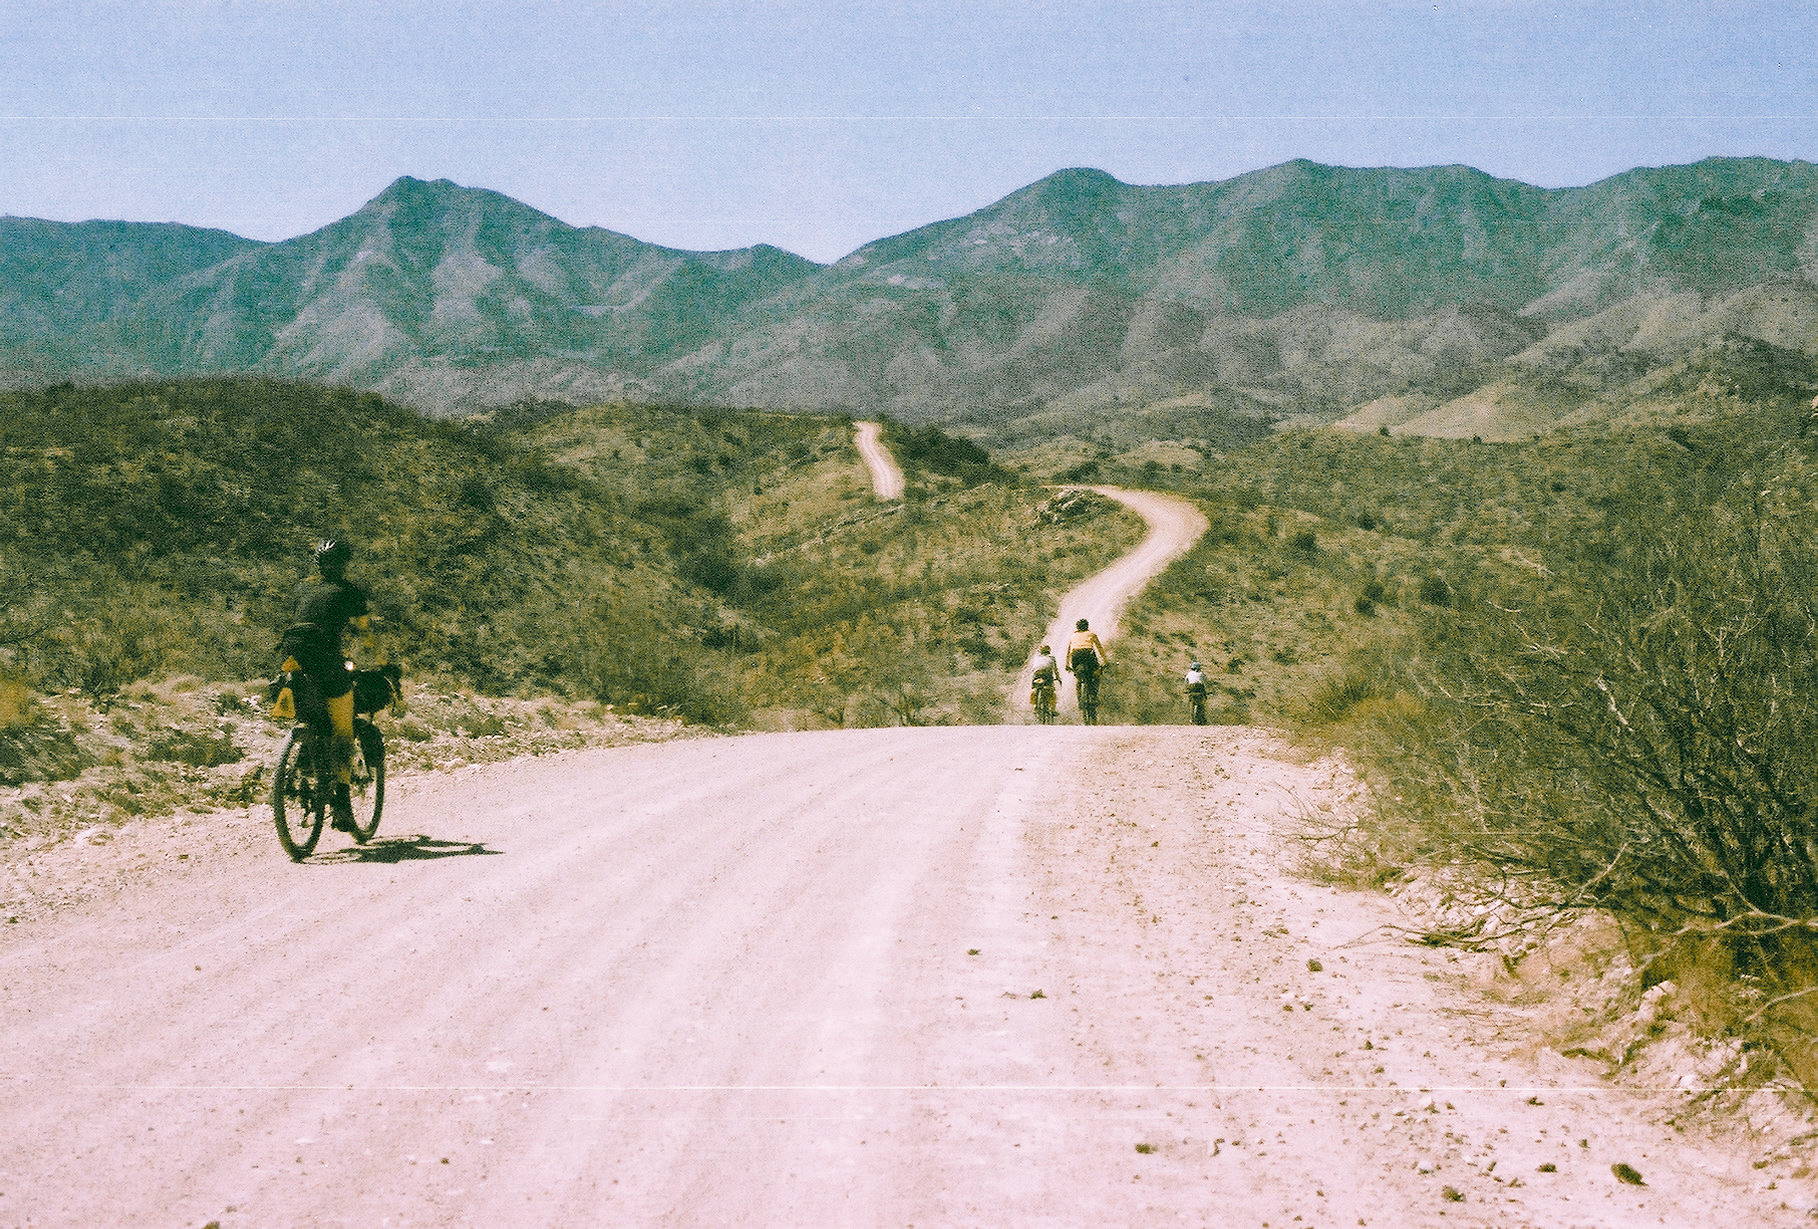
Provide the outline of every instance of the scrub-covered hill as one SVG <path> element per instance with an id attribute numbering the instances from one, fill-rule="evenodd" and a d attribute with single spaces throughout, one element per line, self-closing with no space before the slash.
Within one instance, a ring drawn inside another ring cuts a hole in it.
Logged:
<path id="1" fill-rule="evenodd" d="M 461 425 L 433 421 L 370 394 L 267 381 L 207 380 L 0 393 L 0 788 L 103 771 L 105 761 L 160 755 L 219 776 L 255 752 L 245 728 L 256 680 L 275 668 L 274 649 L 313 539 L 343 534 L 357 545 L 353 576 L 368 585 L 394 650 L 408 660 L 413 692 L 431 699 L 402 729 L 448 759 L 472 757 L 438 740 L 451 731 L 535 749 L 550 741 L 512 723 L 559 727 L 600 719 L 599 704 L 715 725 L 806 726 L 950 722 L 999 697 L 1055 594 L 1112 557 L 1136 535 L 1134 520 L 1103 506 L 1056 521 L 1047 492 L 997 472 L 972 445 L 925 430 L 905 434 L 908 498 L 882 506 L 872 498 L 846 418 L 722 410 L 520 405 Z M 102 783 L 113 799 L 180 798 L 185 787 L 132 774 Z M 56 803 L 63 828 L 81 817 L 80 797 Z M 213 798 L 246 778 L 195 783 Z M 501 708 L 484 697 L 515 697 L 532 708 Z"/>

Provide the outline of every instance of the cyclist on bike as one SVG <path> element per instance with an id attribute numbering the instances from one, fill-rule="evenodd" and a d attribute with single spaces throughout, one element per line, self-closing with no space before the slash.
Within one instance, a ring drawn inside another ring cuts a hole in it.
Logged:
<path id="1" fill-rule="evenodd" d="M 1068 670 L 1076 675 L 1076 692 L 1082 712 L 1088 724 L 1094 723 L 1098 697 L 1098 675 L 1108 659 L 1101 641 L 1090 629 L 1088 620 L 1082 618 L 1076 621 L 1076 629 L 1068 639 L 1066 665 Z"/>
<path id="2" fill-rule="evenodd" d="M 346 578 L 346 568 L 353 552 L 346 541 L 331 538 L 318 543 L 313 551 L 316 575 L 296 588 L 293 621 L 284 634 L 281 647 L 288 658 L 283 669 L 302 672 L 325 707 L 332 732 L 333 761 L 337 784 L 330 801 L 335 830 L 352 831 L 353 823 L 350 789 L 354 746 L 354 673 L 346 667 L 343 638 L 350 628 L 358 635 L 363 651 L 378 658 L 372 635 L 370 609 L 366 590 Z"/>
<path id="3" fill-rule="evenodd" d="M 1199 662 L 1195 661 L 1190 664 L 1185 676 L 1185 692 L 1189 700 L 1191 716 L 1194 724 L 1202 725 L 1207 723 L 1207 707 L 1208 687 Z"/>
<path id="4" fill-rule="evenodd" d="M 1069 639 L 1067 650 L 1067 669 L 1083 678 L 1094 677 L 1109 659 L 1100 640 L 1089 628 L 1089 621 L 1083 618 L 1076 621 L 1076 629 Z"/>
<path id="5" fill-rule="evenodd" d="M 1049 645 L 1042 644 L 1032 663 L 1030 703 L 1043 721 L 1051 720 L 1055 710 L 1060 678 L 1060 666 Z"/>
<path id="6" fill-rule="evenodd" d="M 1033 662 L 1032 683 L 1038 685 L 1045 683 L 1052 687 L 1058 687 L 1060 679 L 1060 666 L 1049 645 L 1042 644 Z"/>

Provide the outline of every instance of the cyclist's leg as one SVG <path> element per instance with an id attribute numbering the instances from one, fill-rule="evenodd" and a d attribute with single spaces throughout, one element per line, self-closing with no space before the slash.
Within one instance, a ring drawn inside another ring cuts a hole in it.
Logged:
<path id="1" fill-rule="evenodd" d="M 352 822 L 351 792 L 352 763 L 355 750 L 353 677 L 336 655 L 334 659 L 311 660 L 305 663 L 305 668 L 320 695 L 329 725 L 329 764 L 333 784 L 330 799 L 336 829 L 345 831 Z"/>
<path id="2" fill-rule="evenodd" d="M 353 750 L 355 746 L 354 717 L 354 696 L 351 690 L 343 695 L 329 698 L 325 701 L 330 721 L 333 744 L 334 765 L 337 782 L 342 785 L 350 785 Z"/>
<path id="3" fill-rule="evenodd" d="M 1098 670 L 1096 660 L 1089 663 L 1082 661 L 1077 671 L 1079 700 L 1082 705 L 1093 705 L 1097 703 L 1098 687 Z"/>
<path id="4" fill-rule="evenodd" d="M 337 783 L 345 785 L 351 783 L 351 766 L 355 745 L 353 675 L 337 655 L 313 655 L 303 659 L 303 669 L 323 705 L 328 721 L 331 738 L 331 761 Z"/>

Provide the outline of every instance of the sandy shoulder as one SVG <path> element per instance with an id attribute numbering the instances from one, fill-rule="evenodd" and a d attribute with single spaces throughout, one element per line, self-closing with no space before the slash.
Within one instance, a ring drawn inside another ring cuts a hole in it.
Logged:
<path id="1" fill-rule="evenodd" d="M 1029 830 L 1054 960 L 1050 989 L 1079 1043 L 1086 1079 L 1131 1091 L 1102 1093 L 1092 1112 L 1126 1115 L 1127 1178 L 1154 1197 L 1145 1214 L 1218 1206 L 1220 1224 L 1702 1225 L 1719 1206 L 1734 1223 L 1806 1225 L 1818 1210 L 1818 1183 L 1769 1141 L 1685 1126 L 1688 1093 L 1615 1087 L 1594 1064 L 1540 1051 L 1523 1015 L 1484 993 L 1482 959 L 1408 943 L 1401 928 L 1411 922 L 1386 895 L 1326 887 L 1294 873 L 1304 851 L 1289 835 L 1304 807 L 1344 806 L 1352 784 L 1330 764 L 1310 765 L 1261 731 L 1106 730 L 1087 774 L 1057 795 L 1050 821 Z M 1641 1173 L 1645 1187 L 1618 1180 L 1616 1164 Z"/>

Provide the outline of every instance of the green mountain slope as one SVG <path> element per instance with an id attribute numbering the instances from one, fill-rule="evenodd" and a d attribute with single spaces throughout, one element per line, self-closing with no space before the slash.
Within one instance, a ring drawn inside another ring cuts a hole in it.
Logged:
<path id="1" fill-rule="evenodd" d="M 403 178 L 351 217 L 276 245 L 115 224 L 123 248 L 165 253 L 118 271 L 94 256 L 96 240 L 53 223 L 10 222 L 39 249 L 67 248 L 80 258 L 0 262 L 0 301 L 19 305 L 15 367 L 34 374 L 253 372 L 356 384 L 440 412 L 466 412 L 527 397 L 747 405 L 1001 423 L 1037 413 L 1103 413 L 1189 398 L 1301 421 L 1391 418 L 1421 432 L 1421 416 L 1460 396 L 1478 399 L 1430 425 L 1452 431 L 1460 421 L 1521 434 L 1555 417 L 1528 394 L 1561 368 L 1592 381 L 1662 366 L 1727 335 L 1818 352 L 1818 166 L 1734 157 L 1629 172 L 1583 188 L 1546 190 L 1463 167 L 1344 169 L 1299 160 L 1215 183 L 1138 187 L 1086 168 L 1058 172 L 976 212 L 876 241 L 825 268 L 766 246 L 725 253 L 677 252 L 597 228 L 575 228 L 497 193 Z M 1422 409 L 1389 413 L 1382 398 L 1412 398 Z"/>
<path id="2" fill-rule="evenodd" d="M 147 295 L 183 277 L 263 245 L 225 232 L 177 225 L 94 221 L 70 224 L 0 216 L 0 377 L 10 384 L 28 380 L 49 381 L 92 369 L 119 375 L 123 356 L 112 327 Z"/>
<path id="3" fill-rule="evenodd" d="M 770 247 L 723 253 L 686 253 L 651 245 L 601 228 L 574 228 L 500 194 L 405 177 L 350 217 L 298 239 L 257 249 L 176 283 L 138 306 L 127 341 L 157 369 L 174 373 L 254 370 L 414 394 L 432 404 L 446 403 L 483 384 L 494 402 L 528 391 L 582 398 L 614 395 L 667 352 L 698 344 L 711 323 L 813 269 L 812 263 Z"/>

